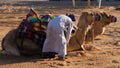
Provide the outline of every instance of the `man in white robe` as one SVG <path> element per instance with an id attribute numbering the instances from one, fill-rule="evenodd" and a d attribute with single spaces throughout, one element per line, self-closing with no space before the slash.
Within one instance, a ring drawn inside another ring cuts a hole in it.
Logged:
<path id="1" fill-rule="evenodd" d="M 59 58 L 64 58 L 65 56 L 66 54 L 67 56 L 67 45 L 70 39 L 72 30 L 73 28 L 73 21 L 75 21 L 74 17 L 72 22 L 72 18 L 68 16 L 64 15 L 59 15 L 59 16 L 53 19 L 48 23 L 46 39 L 43 46 L 43 53 L 48 52 L 53 52 L 58 53 Z"/>

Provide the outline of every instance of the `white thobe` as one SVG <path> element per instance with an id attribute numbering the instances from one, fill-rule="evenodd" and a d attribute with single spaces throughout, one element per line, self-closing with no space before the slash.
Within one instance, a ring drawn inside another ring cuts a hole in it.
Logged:
<path id="1" fill-rule="evenodd" d="M 54 52 L 58 53 L 59 56 L 64 57 L 66 54 L 67 56 L 67 43 L 69 42 L 71 33 L 73 26 L 73 22 L 72 21 L 68 16 L 64 15 L 61 15 L 57 17 L 52 20 L 48 23 L 46 39 L 44 43 L 43 50 L 43 52 Z"/>

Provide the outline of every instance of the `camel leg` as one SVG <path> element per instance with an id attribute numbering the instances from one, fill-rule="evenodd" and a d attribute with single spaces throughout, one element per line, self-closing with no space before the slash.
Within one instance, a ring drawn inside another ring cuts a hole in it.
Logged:
<path id="1" fill-rule="evenodd" d="M 10 30 L 12 31 L 8 32 L 9 33 L 5 36 L 3 41 L 2 42 L 2 47 L 4 48 L 2 52 L 4 54 L 12 55 L 19 56 L 20 56 L 20 54 L 19 49 L 18 49 L 16 44 L 15 41 L 15 30 Z"/>
<path id="2" fill-rule="evenodd" d="M 5 50 L 2 51 L 3 53 L 9 55 L 20 56 L 20 54 L 18 48 L 10 45 L 3 46 L 5 47 Z"/>
<path id="3" fill-rule="evenodd" d="M 3 49 L 0 53 L 0 54 L 7 55 L 11 55 L 20 56 L 20 55 L 19 51 L 17 47 L 14 47 L 10 45 L 6 44 L 6 41 L 1 41 L 3 42 L 2 45 Z"/>

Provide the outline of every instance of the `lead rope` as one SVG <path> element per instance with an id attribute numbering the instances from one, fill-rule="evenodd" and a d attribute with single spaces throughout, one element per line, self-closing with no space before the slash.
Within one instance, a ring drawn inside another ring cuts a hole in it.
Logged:
<path id="1" fill-rule="evenodd" d="M 92 38 L 93 36 L 92 40 L 93 46 L 95 44 L 94 39 L 94 29 L 92 29 Z M 93 22 L 91 26 L 93 27 L 93 26 L 95 22 L 95 12 L 93 12 Z"/>

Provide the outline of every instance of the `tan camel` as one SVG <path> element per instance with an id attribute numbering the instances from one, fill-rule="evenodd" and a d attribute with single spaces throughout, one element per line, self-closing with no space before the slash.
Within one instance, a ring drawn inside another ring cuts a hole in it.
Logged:
<path id="1" fill-rule="evenodd" d="M 76 50 L 81 48 L 81 45 L 85 42 L 85 38 L 87 33 L 92 27 L 94 19 L 94 17 L 91 13 L 85 12 L 83 12 L 79 19 L 78 24 L 77 23 L 78 30 L 77 30 L 75 35 L 70 39 L 70 41 L 68 45 L 68 51 Z"/>
<path id="2" fill-rule="evenodd" d="M 106 14 L 108 13 L 103 12 L 101 13 L 102 17 L 102 20 L 98 21 L 95 21 L 92 28 L 90 29 L 86 35 L 85 42 L 86 43 L 92 42 L 96 36 L 101 35 L 105 32 L 105 27 L 111 23 L 113 23 L 117 21 L 117 18 L 114 16 Z M 113 19 L 113 20 L 112 21 L 112 19 Z"/>

